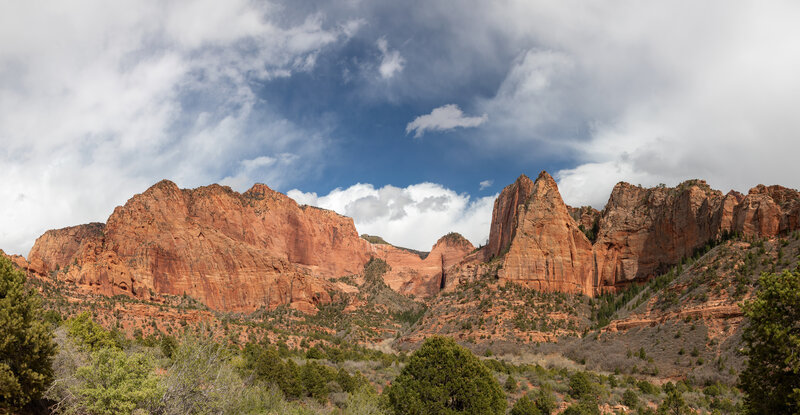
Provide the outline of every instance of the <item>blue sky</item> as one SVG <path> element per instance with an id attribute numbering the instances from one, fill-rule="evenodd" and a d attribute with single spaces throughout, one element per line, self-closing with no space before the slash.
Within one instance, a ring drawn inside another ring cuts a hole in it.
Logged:
<path id="1" fill-rule="evenodd" d="M 98 0 L 22 2 L 0 1 L 0 198 L 0 250 L 26 255 L 36 237 L 48 229 L 107 219 L 113 208 L 165 177 L 186 188 L 222 182 L 241 192 L 260 181 L 301 201 L 352 216 L 360 232 L 379 234 L 396 244 L 427 250 L 444 232 L 460 231 L 476 245 L 487 239 L 493 197 L 519 174 L 553 173 L 568 204 L 602 207 L 616 181 L 672 185 L 689 178 L 706 178 L 716 189 L 744 191 L 758 183 L 800 186 L 795 160 L 800 148 L 800 78 L 800 6 L 790 1 L 763 2 L 507 1 L 214 1 L 210 0 L 103 2 Z"/>

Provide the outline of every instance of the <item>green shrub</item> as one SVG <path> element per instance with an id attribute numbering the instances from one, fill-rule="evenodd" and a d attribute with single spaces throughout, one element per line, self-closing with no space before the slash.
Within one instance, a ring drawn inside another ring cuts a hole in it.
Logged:
<path id="1" fill-rule="evenodd" d="M 512 393 L 516 392 L 518 388 L 518 384 L 516 380 L 515 380 L 513 376 L 509 375 L 506 380 L 504 384 L 504 388 L 507 392 Z"/>
<path id="2" fill-rule="evenodd" d="M 109 348 L 122 349 L 119 341 L 114 335 L 92 320 L 88 312 L 84 312 L 67 321 L 68 334 L 75 340 L 75 342 L 85 350 L 93 352 Z"/>
<path id="3" fill-rule="evenodd" d="M 165 335 L 160 338 L 159 345 L 163 355 L 170 359 L 174 356 L 174 354 L 178 347 L 178 342 L 174 337 Z"/>
<path id="4" fill-rule="evenodd" d="M 87 413 L 100 415 L 113 414 L 131 414 L 136 408 L 154 407 L 162 392 L 158 385 L 158 380 L 152 372 L 152 361 L 140 353 L 128 355 L 119 349 L 111 348 L 106 348 L 92 352 L 90 365 L 79 368 L 76 374 L 77 378 L 83 383 L 77 387 L 76 395 L 81 397 L 80 404 Z"/>
<path id="5" fill-rule="evenodd" d="M 652 395 L 657 395 L 659 392 L 659 388 L 655 385 L 645 380 L 639 380 L 641 381 L 637 382 L 637 386 L 640 391 L 645 394 Z"/>
<path id="6" fill-rule="evenodd" d="M 360 387 L 348 396 L 345 408 L 343 411 L 343 415 L 389 415 L 383 408 L 379 397 L 371 386 L 366 385 Z"/>
<path id="7" fill-rule="evenodd" d="M 588 376 L 585 372 L 576 372 L 570 377 L 569 384 L 569 395 L 575 399 L 579 399 L 585 396 L 592 396 L 594 393 L 594 389 L 592 384 Z"/>
<path id="8" fill-rule="evenodd" d="M 458 345 L 450 338 L 436 336 L 428 339 L 409 359 L 408 363 L 399 375 L 386 390 L 390 405 L 397 414 L 428 414 L 432 415 L 461 413 L 476 414 L 504 414 L 507 404 L 499 384 L 486 367 L 468 350 Z"/>
<path id="9" fill-rule="evenodd" d="M 745 393 L 745 408 L 747 413 L 800 413 L 800 324 L 800 268 L 792 272 L 786 271 L 781 274 L 763 274 L 759 281 L 760 288 L 756 293 L 756 298 L 744 305 L 744 310 L 747 321 L 743 331 L 744 350 L 749 361 L 740 376 L 739 384 Z"/>
<path id="10" fill-rule="evenodd" d="M 557 406 L 555 397 L 552 391 L 549 386 L 545 385 L 540 388 L 536 395 L 535 402 L 537 407 L 543 415 L 549 415 L 555 410 Z"/>
<path id="11" fill-rule="evenodd" d="M 0 413 L 7 409 L 13 409 L 23 406 L 32 400 L 38 399 L 53 379 L 52 361 L 56 351 L 56 347 L 50 326 L 45 323 L 39 297 L 35 290 L 25 287 L 25 274 L 15 268 L 11 261 L 0 255 Z"/>
<path id="12" fill-rule="evenodd" d="M 526 396 L 522 396 L 521 398 L 517 400 L 510 411 L 510 415 L 541 415 L 541 411 L 539 409 L 536 405 L 535 402 Z"/>
<path id="13" fill-rule="evenodd" d="M 578 403 L 573 404 L 564 410 L 561 414 L 564 415 L 600 415 L 601 413 L 597 401 L 592 397 L 588 395 L 584 395 Z"/>
<path id="14" fill-rule="evenodd" d="M 629 408 L 633 409 L 639 406 L 639 399 L 637 394 L 634 390 L 628 389 L 623 393 L 622 403 Z"/>

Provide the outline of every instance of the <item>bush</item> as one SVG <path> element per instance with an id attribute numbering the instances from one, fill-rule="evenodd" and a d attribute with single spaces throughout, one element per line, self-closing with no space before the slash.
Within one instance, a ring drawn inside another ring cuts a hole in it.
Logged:
<path id="1" fill-rule="evenodd" d="M 590 396 L 584 395 L 579 402 L 570 406 L 562 412 L 562 415 L 600 415 L 601 413 L 597 401 Z"/>
<path id="2" fill-rule="evenodd" d="M 110 348 L 122 349 L 119 341 L 108 331 L 91 319 L 88 312 L 84 312 L 67 321 L 68 333 L 76 342 L 82 348 L 87 351 L 92 352 Z"/>
<path id="3" fill-rule="evenodd" d="M 663 386 L 667 395 L 663 402 L 658 406 L 658 414 L 680 415 L 689 414 L 690 412 L 688 406 L 685 402 L 683 397 L 681 391 L 670 382 L 669 382 Z"/>
<path id="4" fill-rule="evenodd" d="M 541 415 L 541 412 L 534 402 L 526 396 L 522 396 L 521 398 L 517 400 L 510 411 L 510 415 Z"/>
<path id="5" fill-rule="evenodd" d="M 50 326 L 45 323 L 38 294 L 32 289 L 25 287 L 25 274 L 17 269 L 7 258 L 0 256 L 0 339 L 0 411 L 18 408 L 40 397 L 53 378 L 52 361 L 56 351 L 56 347 Z"/>
<path id="6" fill-rule="evenodd" d="M 518 387 L 518 383 L 517 382 L 514 378 L 513 376 L 509 375 L 506 380 L 504 384 L 504 389 L 510 393 L 513 393 L 517 391 Z"/>
<path id="7" fill-rule="evenodd" d="M 585 396 L 592 396 L 594 393 L 594 389 L 589 379 L 588 375 L 584 372 L 576 372 L 570 377 L 569 384 L 569 395 L 575 399 L 579 399 Z"/>
<path id="8" fill-rule="evenodd" d="M 743 306 L 748 322 L 743 331 L 743 341 L 748 362 L 740 377 L 739 384 L 745 393 L 745 408 L 747 413 L 800 413 L 800 357 L 798 353 L 800 349 L 800 310 L 800 269 L 791 272 L 786 271 L 781 274 L 763 274 L 759 280 L 760 288 L 756 294 L 756 298 Z"/>
<path id="9" fill-rule="evenodd" d="M 637 384 L 638 389 L 643 393 L 645 394 L 652 395 L 657 395 L 659 392 L 659 388 L 653 384 L 645 380 L 640 380 Z"/>
<path id="10" fill-rule="evenodd" d="M 543 415 L 550 415 L 556 408 L 557 404 L 554 396 L 549 386 L 546 385 L 538 390 L 535 400 L 535 403 L 537 407 Z"/>
<path id="11" fill-rule="evenodd" d="M 382 407 L 379 397 L 371 387 L 367 386 L 362 386 L 349 395 L 347 400 L 345 409 L 343 411 L 343 415 L 387 415 L 387 414 Z"/>
<path id="12" fill-rule="evenodd" d="M 157 379 L 152 372 L 152 361 L 140 353 L 129 355 L 119 349 L 107 348 L 93 352 L 90 365 L 79 368 L 77 372 L 77 378 L 83 382 L 76 390 L 76 395 L 81 397 L 79 403 L 87 413 L 100 415 L 113 414 L 129 414 L 138 408 L 153 407 L 161 394 Z"/>
<path id="13" fill-rule="evenodd" d="M 622 403 L 626 406 L 631 409 L 638 407 L 639 403 L 639 399 L 637 393 L 631 389 L 627 389 L 623 394 L 623 398 Z"/>
<path id="14" fill-rule="evenodd" d="M 478 414 L 504 414 L 507 404 L 499 384 L 486 367 L 468 350 L 456 344 L 452 339 L 438 336 L 430 338 L 410 357 L 409 361 L 400 374 L 386 390 L 391 408 L 398 414 L 429 414 L 433 415 L 461 413 Z"/>

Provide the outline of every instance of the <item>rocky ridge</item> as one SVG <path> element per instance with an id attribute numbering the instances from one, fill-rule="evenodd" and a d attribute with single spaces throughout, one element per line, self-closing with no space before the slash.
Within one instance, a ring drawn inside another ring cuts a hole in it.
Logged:
<path id="1" fill-rule="evenodd" d="M 61 279 L 102 295 L 126 295 L 146 300 L 158 294 L 189 296 L 216 310 L 247 312 L 262 308 L 271 309 L 284 304 L 312 313 L 317 305 L 329 303 L 337 292 L 337 285 L 329 280 L 342 276 L 359 274 L 372 256 L 384 258 L 392 269 L 386 280 L 400 292 L 422 296 L 434 295 L 438 290 L 443 267 L 452 265 L 474 248 L 467 240 L 440 240 L 426 259 L 387 244 L 373 244 L 358 236 L 352 219 L 327 210 L 298 204 L 288 197 L 260 183 L 241 194 L 223 186 L 214 185 L 192 189 L 180 189 L 173 183 L 165 179 L 116 208 L 105 224 L 95 223 L 48 231 L 37 240 L 28 257 L 28 268 L 40 275 L 58 274 Z"/>
<path id="2" fill-rule="evenodd" d="M 688 180 L 673 188 L 662 186 L 646 188 L 621 182 L 615 186 L 604 209 L 598 212 L 590 208 L 570 208 L 564 204 L 553 177 L 542 171 L 534 183 L 524 174 L 503 190 L 495 203 L 489 243 L 482 251 L 482 259 L 500 261 L 496 278 L 534 287 L 542 291 L 579 292 L 589 295 L 618 290 L 635 281 L 646 281 L 708 243 L 735 234 L 744 237 L 769 238 L 798 229 L 800 221 L 800 192 L 779 186 L 756 186 L 746 196 L 732 191 L 725 195 L 711 188 L 703 180 Z M 486 270 L 473 258 L 460 264 L 462 279 L 474 278 Z M 591 222 L 596 240 L 591 242 L 584 233 Z"/>

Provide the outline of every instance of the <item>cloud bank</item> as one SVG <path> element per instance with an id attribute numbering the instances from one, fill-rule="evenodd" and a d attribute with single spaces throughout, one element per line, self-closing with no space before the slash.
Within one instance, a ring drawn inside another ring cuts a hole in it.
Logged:
<path id="1" fill-rule="evenodd" d="M 200 0 L 181 2 L 137 1 L 112 3 L 89 0 L 76 3 L 56 1 L 14 3 L 0 15 L 0 156 L 4 183 L 0 188 L 0 230 L 1 247 L 8 252 L 26 254 L 34 239 L 48 229 L 92 221 L 103 221 L 115 206 L 162 178 L 170 178 L 182 186 L 195 186 L 221 180 L 240 188 L 265 177 L 276 187 L 287 183 L 288 174 L 307 173 L 325 147 L 325 138 L 310 126 L 299 127 L 276 115 L 257 95 L 257 88 L 272 80 L 312 70 L 318 53 L 347 39 L 355 29 L 351 21 L 329 23 L 314 13 L 294 24 L 280 23 L 271 4 L 237 0 L 221 2 Z"/>
<path id="2" fill-rule="evenodd" d="M 381 236 L 391 244 L 424 251 L 428 251 L 440 237 L 450 232 L 459 232 L 476 246 L 487 243 L 494 200 L 497 195 L 478 198 L 473 198 L 466 194 L 459 194 L 438 184 L 430 183 L 421 183 L 402 188 L 389 185 L 377 189 L 372 184 L 357 184 L 345 189 L 338 188 L 323 196 L 319 196 L 315 193 L 305 193 L 296 189 L 288 191 L 287 195 L 299 203 L 329 209 L 353 218 L 358 232 Z"/>

